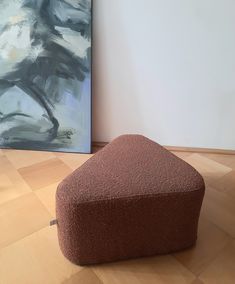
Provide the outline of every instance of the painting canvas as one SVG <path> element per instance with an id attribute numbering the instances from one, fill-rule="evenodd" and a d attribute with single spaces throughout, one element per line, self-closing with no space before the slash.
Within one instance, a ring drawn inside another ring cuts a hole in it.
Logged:
<path id="1" fill-rule="evenodd" d="M 91 0 L 0 0 L 0 147 L 7 148 L 75 152 L 89 153 L 91 146 L 91 4 Z"/>

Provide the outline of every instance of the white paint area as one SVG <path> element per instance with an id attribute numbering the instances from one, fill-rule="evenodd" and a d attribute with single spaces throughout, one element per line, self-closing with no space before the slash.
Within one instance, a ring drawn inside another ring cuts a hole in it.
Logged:
<path id="1" fill-rule="evenodd" d="M 4 114 L 2 115 L 7 115 L 11 113 L 22 113 L 28 115 L 36 120 L 38 120 L 44 115 L 46 115 L 46 113 L 42 107 L 38 104 L 29 96 L 24 93 L 21 89 L 16 86 L 15 86 L 6 91 L 5 94 L 0 97 L 0 112 Z M 11 102 L 9 105 L 9 101 Z"/>
<path id="2" fill-rule="evenodd" d="M 30 34 L 32 22 L 35 16 L 30 10 L 22 8 L 23 2 L 19 0 L 8 2 L 9 3 L 3 2 L 0 6 L 2 8 L 4 8 L 4 13 L 1 13 L 0 24 L 0 78 L 8 73 L 15 71 L 19 63 L 26 59 L 33 61 L 35 61 L 39 55 L 43 52 L 43 48 L 41 44 L 32 47 L 31 44 Z"/>
<path id="3" fill-rule="evenodd" d="M 83 0 L 65 0 L 66 3 L 67 1 L 67 3 L 75 8 L 79 8 L 83 3 L 82 4 Z M 92 1 L 88 0 L 86 0 L 90 3 Z"/>
<path id="4" fill-rule="evenodd" d="M 93 66 L 94 70 L 93 99 L 93 141 L 109 141 L 121 134 L 128 133 L 141 133 L 164 145 L 229 149 L 235 150 L 235 19 L 234 15 L 235 7 L 235 1 L 229 0 L 145 0 L 120 0 L 116 1 L 104 0 L 94 1 L 94 59 Z"/>
<path id="5" fill-rule="evenodd" d="M 20 21 L 24 18 L 25 18 L 26 10 L 22 10 L 21 8 L 23 4 L 24 0 L 16 0 L 12 1 L 6 0 L 1 0 L 0 3 L 0 15 L 1 13 L 0 22 L 0 29 L 6 25 L 9 21 L 9 18 L 12 24 L 18 23 Z"/>
<path id="6" fill-rule="evenodd" d="M 16 65 L 22 61 L 26 58 L 27 58 L 30 52 L 31 45 L 30 40 L 30 27 L 26 25 L 21 27 L 17 25 L 12 25 L 14 26 L 11 26 L 0 35 L 0 64 L 1 62 L 0 76 L 14 70 L 15 65 Z"/>
<path id="7" fill-rule="evenodd" d="M 79 57 L 84 58 L 87 56 L 87 50 L 90 46 L 91 45 L 90 41 L 83 37 L 82 37 L 80 33 L 72 30 L 69 28 L 65 28 L 56 26 L 55 29 L 60 32 L 63 38 L 59 38 L 59 37 L 54 38 L 54 41 L 58 44 L 69 50 Z"/>
<path id="8" fill-rule="evenodd" d="M 15 116 L 5 122 L 0 123 L 0 134 L 14 127 L 25 124 L 24 120 L 25 121 L 33 123 L 37 125 L 38 121 L 41 121 L 41 131 L 44 131 L 52 126 L 48 119 L 45 118 L 47 114 L 42 107 L 38 104 L 29 96 L 25 94 L 22 90 L 15 86 L 6 91 L 5 94 L 0 97 L 0 113 L 5 117 L 10 114 L 15 113 L 21 113 L 29 116 L 30 117 Z M 9 105 L 9 101 L 11 102 Z M 17 119 L 14 118 L 17 117 Z"/>
<path id="9" fill-rule="evenodd" d="M 55 2 L 51 3 L 51 11 L 60 21 L 64 22 L 68 22 L 68 21 L 75 24 L 79 22 L 86 22 L 88 23 L 89 19 L 88 21 L 89 14 L 83 11 L 83 9 L 79 10 L 67 8 L 69 7 L 63 1 L 53 1 Z M 78 7 L 86 5 L 85 3 L 81 3 L 81 1 L 80 1 L 78 2 L 77 3 Z M 70 5 L 73 3 L 69 3 Z M 65 14 L 65 10 L 66 8 L 66 12 Z M 73 5 L 72 5 L 73 7 L 75 6 Z"/>

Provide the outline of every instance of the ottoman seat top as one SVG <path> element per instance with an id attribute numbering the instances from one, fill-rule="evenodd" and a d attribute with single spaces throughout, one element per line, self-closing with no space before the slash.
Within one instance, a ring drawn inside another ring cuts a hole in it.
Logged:
<path id="1" fill-rule="evenodd" d="M 130 198 L 163 194 L 186 194 L 189 192 L 200 190 L 204 187 L 204 182 L 200 174 L 191 166 L 158 144 L 140 135 L 124 135 L 119 137 L 101 150 L 84 164 L 65 179 L 59 186 L 57 192 L 57 198 L 62 199 L 65 203 L 67 198 L 69 203 L 83 203 L 115 199 Z"/>

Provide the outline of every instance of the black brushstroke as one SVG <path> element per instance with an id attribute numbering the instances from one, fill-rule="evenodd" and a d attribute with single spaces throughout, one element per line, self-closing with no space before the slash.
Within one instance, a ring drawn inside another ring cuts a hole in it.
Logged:
<path id="1" fill-rule="evenodd" d="M 0 119 L 0 122 L 3 122 L 9 120 L 13 117 L 20 116 L 29 118 L 32 116 L 22 113 L 15 112 L 7 114 L 8 115 L 4 115 L 2 114 L 4 113 L 0 112 L 0 115 L 3 115 Z"/>

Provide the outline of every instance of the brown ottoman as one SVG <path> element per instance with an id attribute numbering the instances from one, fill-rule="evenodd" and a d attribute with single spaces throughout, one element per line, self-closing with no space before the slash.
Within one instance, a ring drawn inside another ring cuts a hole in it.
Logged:
<path id="1" fill-rule="evenodd" d="M 59 185 L 56 196 L 56 204 L 59 244 L 64 255 L 74 263 L 82 265 L 99 263 L 174 252 L 194 245 L 197 237 L 197 228 L 199 215 L 204 193 L 204 181 L 198 172 L 188 164 L 177 157 L 156 143 L 140 135 L 123 135 L 105 147 L 69 176 Z"/>

